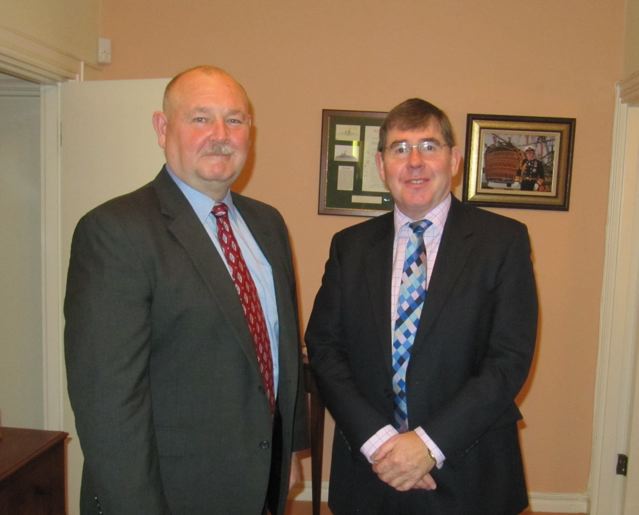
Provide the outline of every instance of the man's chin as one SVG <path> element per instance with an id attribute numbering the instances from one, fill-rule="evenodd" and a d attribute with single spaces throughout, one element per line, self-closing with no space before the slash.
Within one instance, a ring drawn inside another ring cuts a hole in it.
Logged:
<path id="1" fill-rule="evenodd" d="M 229 166 L 209 166 L 207 167 L 202 167 L 198 173 L 199 178 L 205 182 L 225 184 L 231 185 L 236 179 L 241 174 Z"/>

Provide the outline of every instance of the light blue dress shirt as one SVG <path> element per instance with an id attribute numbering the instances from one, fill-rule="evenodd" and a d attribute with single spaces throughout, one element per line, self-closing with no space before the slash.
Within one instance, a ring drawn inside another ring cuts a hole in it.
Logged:
<path id="1" fill-rule="evenodd" d="M 270 342 L 273 366 L 273 378 L 275 394 L 277 396 L 279 372 L 279 356 L 278 352 L 279 332 L 279 325 L 275 292 L 272 269 L 233 202 L 230 190 L 222 201 L 228 206 L 228 214 L 231 227 L 252 278 L 255 284 L 265 318 Z M 187 184 L 174 174 L 167 165 L 167 170 L 174 181 L 183 193 L 207 232 L 230 274 L 230 270 L 219 242 L 217 234 L 217 222 L 211 211 L 217 202 Z"/>

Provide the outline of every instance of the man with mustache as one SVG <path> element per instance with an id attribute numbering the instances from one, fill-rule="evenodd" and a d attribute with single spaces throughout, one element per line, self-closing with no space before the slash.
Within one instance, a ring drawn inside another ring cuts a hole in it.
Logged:
<path id="1" fill-rule="evenodd" d="M 409 99 L 392 109 L 381 126 L 376 160 L 380 176 L 394 199 L 395 211 L 345 229 L 334 236 L 324 275 L 308 325 L 306 339 L 319 390 L 336 423 L 328 504 L 336 515 L 518 515 L 528 503 L 516 424 L 522 417 L 514 401 L 527 376 L 534 351 L 537 317 L 537 301 L 527 229 L 520 222 L 460 203 L 451 194 L 452 179 L 458 172 L 461 154 L 455 143 L 451 124 L 444 111 L 421 99 Z"/>
<path id="2" fill-rule="evenodd" d="M 252 117 L 245 89 L 222 69 L 203 65 L 178 74 L 166 87 L 162 112 L 153 113 L 153 125 L 167 162 L 155 179 L 144 187 L 95 208 L 80 220 L 73 237 L 65 303 L 65 347 L 69 394 L 85 459 L 82 482 L 81 512 L 124 515 L 283 514 L 289 487 L 300 472 L 292 453 L 306 447 L 306 420 L 301 367 L 295 280 L 287 231 L 280 214 L 273 207 L 229 191 L 245 165 L 251 142 Z"/>
<path id="3" fill-rule="evenodd" d="M 542 161 L 536 159 L 536 153 L 534 147 L 527 147 L 525 151 L 525 156 L 521 162 L 518 179 L 521 185 L 521 190 L 526 191 L 545 191 L 544 183 L 545 181 L 544 174 L 544 167 Z"/>

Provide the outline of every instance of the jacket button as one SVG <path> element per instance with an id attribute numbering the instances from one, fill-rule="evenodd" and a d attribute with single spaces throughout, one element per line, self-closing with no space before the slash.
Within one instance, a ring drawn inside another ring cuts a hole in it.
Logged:
<path id="1" fill-rule="evenodd" d="M 266 450 L 270 448 L 270 444 L 269 441 L 265 440 L 264 440 L 260 442 L 259 445 L 260 448 Z"/>
<path id="2" fill-rule="evenodd" d="M 261 385 L 259 385 L 258 388 L 258 392 L 263 393 L 265 393 L 265 390 L 263 386 Z"/>

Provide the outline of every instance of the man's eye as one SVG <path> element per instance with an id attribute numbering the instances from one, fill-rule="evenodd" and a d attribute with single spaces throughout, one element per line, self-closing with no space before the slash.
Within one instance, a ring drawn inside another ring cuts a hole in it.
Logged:
<path id="1" fill-rule="evenodd" d="M 434 142 L 430 142 L 426 141 L 427 142 L 423 142 L 420 146 L 420 150 L 427 153 L 436 152 L 438 148 L 438 147 Z"/>
<path id="2" fill-rule="evenodd" d="M 207 118 L 202 116 L 198 116 L 193 118 L 193 121 L 197 123 L 205 123 L 207 120 Z"/>
<path id="3" fill-rule="evenodd" d="M 410 147 L 406 144 L 405 143 L 401 143 L 394 146 L 392 149 L 393 152 L 398 155 L 404 155 L 410 152 Z"/>

